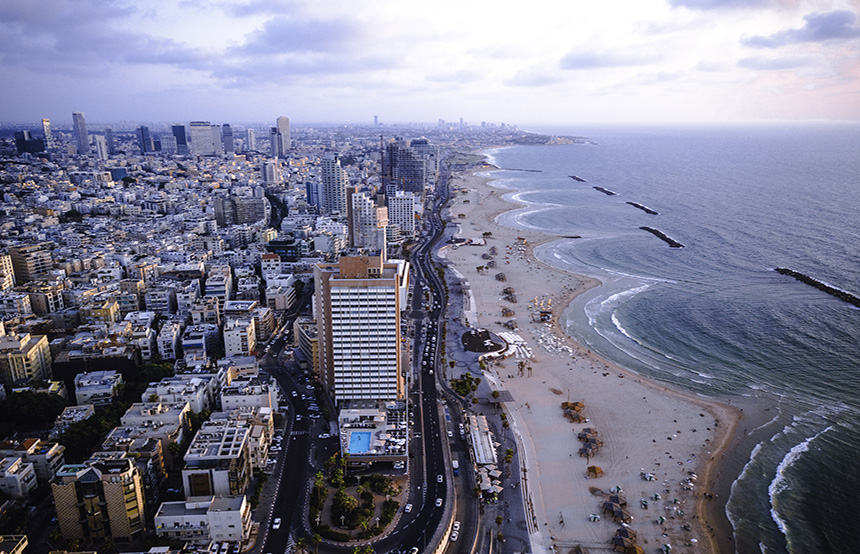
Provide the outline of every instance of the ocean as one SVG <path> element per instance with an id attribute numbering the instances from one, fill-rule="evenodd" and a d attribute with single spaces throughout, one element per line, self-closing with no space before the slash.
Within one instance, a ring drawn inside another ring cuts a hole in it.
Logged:
<path id="1" fill-rule="evenodd" d="M 578 297 L 565 314 L 568 334 L 611 360 L 640 373 L 694 393 L 739 405 L 758 414 L 741 422 L 742 446 L 728 454 L 723 470 L 735 474 L 726 509 L 737 553 L 844 553 L 860 551 L 856 536 L 860 474 L 853 465 L 860 460 L 860 308 L 774 270 L 779 266 L 799 271 L 841 290 L 860 295 L 860 124 L 776 124 L 743 126 L 530 128 L 537 132 L 585 137 L 583 144 L 510 147 L 490 151 L 490 161 L 502 169 L 489 174 L 509 195 L 528 206 L 500 216 L 503 224 L 581 238 L 561 239 L 537 248 L 538 258 L 555 266 L 598 278 L 603 284 Z M 642 226 L 655 228 L 685 246 L 674 249 Z M 659 214 L 651 214 L 627 202 L 637 203 Z"/>

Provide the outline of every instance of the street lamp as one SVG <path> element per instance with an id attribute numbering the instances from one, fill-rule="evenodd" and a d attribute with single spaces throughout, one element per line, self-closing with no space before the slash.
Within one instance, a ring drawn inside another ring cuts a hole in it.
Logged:
<path id="1" fill-rule="evenodd" d="M 345 527 L 345 516 L 343 515 L 341 515 L 341 520 L 342 524 L 341 527 Z"/>

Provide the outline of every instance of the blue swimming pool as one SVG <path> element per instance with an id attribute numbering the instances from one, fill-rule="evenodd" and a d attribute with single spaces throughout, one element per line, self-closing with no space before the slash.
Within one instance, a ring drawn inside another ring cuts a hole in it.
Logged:
<path id="1" fill-rule="evenodd" d="M 352 454 L 359 454 L 368 452 L 370 448 L 371 432 L 369 431 L 353 431 L 350 435 L 348 448 L 348 452 Z"/>

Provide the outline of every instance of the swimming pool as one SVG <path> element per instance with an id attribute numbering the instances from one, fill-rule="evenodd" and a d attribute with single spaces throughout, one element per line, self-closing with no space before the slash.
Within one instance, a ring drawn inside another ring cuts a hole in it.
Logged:
<path id="1" fill-rule="evenodd" d="M 349 441 L 348 452 L 352 454 L 359 454 L 368 452 L 370 448 L 371 432 L 369 431 L 351 431 Z"/>

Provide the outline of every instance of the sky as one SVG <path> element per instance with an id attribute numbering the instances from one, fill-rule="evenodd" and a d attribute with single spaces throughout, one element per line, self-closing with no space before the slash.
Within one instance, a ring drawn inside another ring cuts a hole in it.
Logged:
<path id="1" fill-rule="evenodd" d="M 509 2 L 474 0 L 434 0 L 430 2 L 371 0 L 0 0 L 0 122 L 28 122 L 47 117 L 56 122 L 69 122 L 73 111 L 85 112 L 88 123 L 129 121 L 150 122 L 209 120 L 214 123 L 269 122 L 284 114 L 296 125 L 316 123 L 371 123 L 375 114 L 383 123 L 454 121 L 535 124 L 716 123 L 797 120 L 860 120 L 860 0 L 532 0 Z"/>

